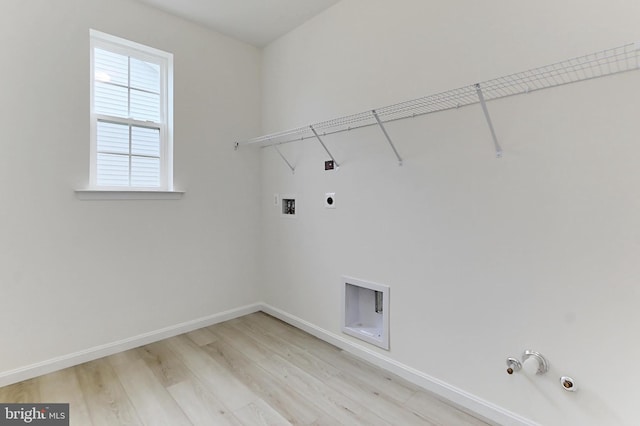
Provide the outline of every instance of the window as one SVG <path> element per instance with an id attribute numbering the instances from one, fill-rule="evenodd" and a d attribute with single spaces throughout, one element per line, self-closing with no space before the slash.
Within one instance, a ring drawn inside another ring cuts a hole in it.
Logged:
<path id="1" fill-rule="evenodd" d="M 92 189 L 117 190 L 146 190 L 173 191 L 172 154 L 172 75 L 173 58 L 171 54 L 97 31 L 91 30 L 91 151 L 90 180 Z"/>

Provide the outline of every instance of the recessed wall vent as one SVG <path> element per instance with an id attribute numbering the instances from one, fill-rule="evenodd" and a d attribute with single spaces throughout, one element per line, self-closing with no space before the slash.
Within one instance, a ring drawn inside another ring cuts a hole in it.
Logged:
<path id="1" fill-rule="evenodd" d="M 344 333 L 385 349 L 389 350 L 389 286 L 348 277 L 342 277 L 344 304 L 343 302 L 344 311 L 342 329 Z"/>

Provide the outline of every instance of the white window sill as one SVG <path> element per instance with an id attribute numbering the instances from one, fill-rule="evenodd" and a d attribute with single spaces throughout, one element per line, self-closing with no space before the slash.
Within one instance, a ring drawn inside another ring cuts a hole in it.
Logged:
<path id="1" fill-rule="evenodd" d="M 108 190 L 91 189 L 87 190 L 75 190 L 76 196 L 81 200 L 165 200 L 177 200 L 182 198 L 185 192 L 183 191 L 171 191 L 119 190 Z"/>

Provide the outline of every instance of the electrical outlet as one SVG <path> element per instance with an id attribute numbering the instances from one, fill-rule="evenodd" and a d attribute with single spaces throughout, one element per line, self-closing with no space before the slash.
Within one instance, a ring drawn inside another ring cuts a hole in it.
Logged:
<path id="1" fill-rule="evenodd" d="M 324 203 L 324 207 L 330 209 L 335 209 L 336 207 L 336 202 L 335 193 L 333 192 L 331 193 L 325 193 Z"/>

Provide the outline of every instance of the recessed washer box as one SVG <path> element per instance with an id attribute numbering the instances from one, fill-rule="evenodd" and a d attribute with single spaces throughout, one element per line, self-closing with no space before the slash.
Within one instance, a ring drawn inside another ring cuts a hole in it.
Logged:
<path id="1" fill-rule="evenodd" d="M 295 195 L 280 195 L 280 211 L 282 217 L 295 218 L 297 214 L 297 210 L 296 199 Z"/>
<path id="2" fill-rule="evenodd" d="M 342 280 L 343 292 L 343 315 L 342 332 L 387 350 L 389 350 L 389 286 L 344 276 Z"/>

